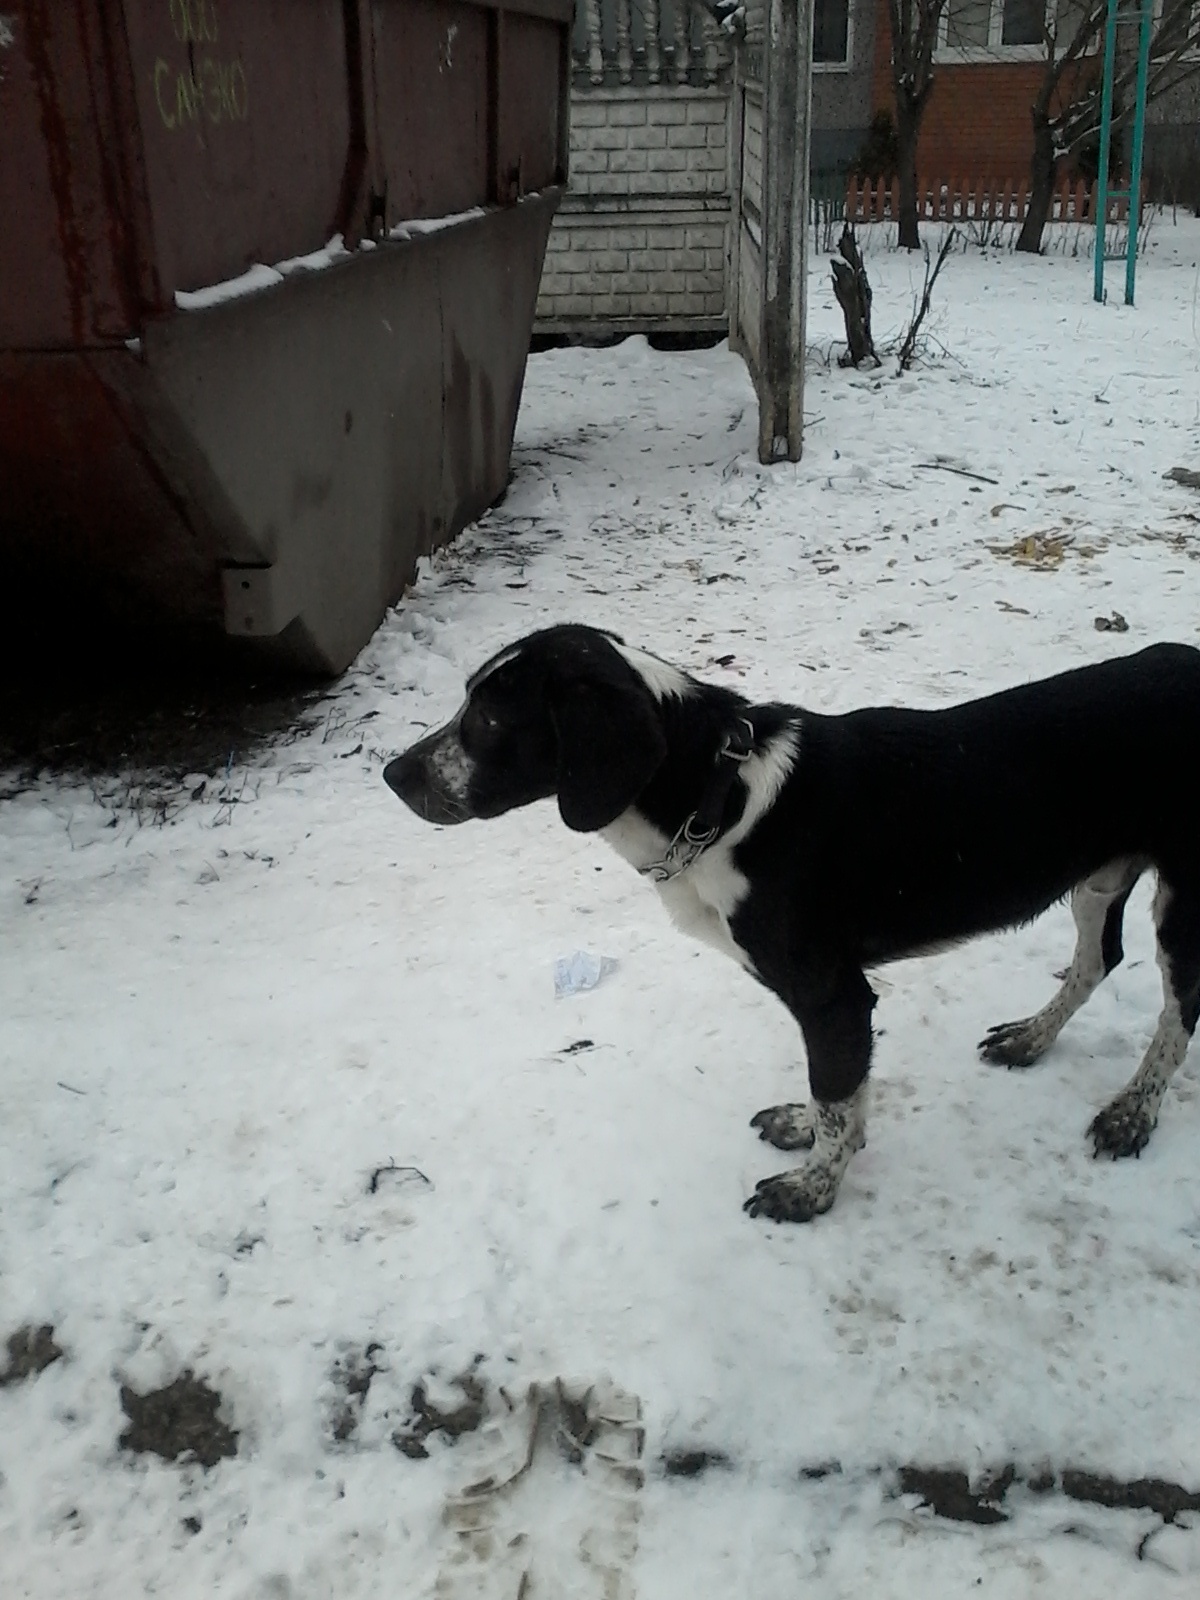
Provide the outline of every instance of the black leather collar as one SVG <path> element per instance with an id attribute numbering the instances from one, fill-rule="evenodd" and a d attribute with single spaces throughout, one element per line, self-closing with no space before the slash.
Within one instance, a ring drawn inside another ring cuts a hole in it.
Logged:
<path id="1" fill-rule="evenodd" d="M 684 821 L 661 858 L 639 869 L 642 875 L 659 884 L 670 881 L 691 866 L 717 838 L 731 788 L 739 766 L 753 754 L 755 739 L 754 726 L 745 718 L 739 718 L 725 735 L 715 758 L 714 771 L 696 809 Z"/>

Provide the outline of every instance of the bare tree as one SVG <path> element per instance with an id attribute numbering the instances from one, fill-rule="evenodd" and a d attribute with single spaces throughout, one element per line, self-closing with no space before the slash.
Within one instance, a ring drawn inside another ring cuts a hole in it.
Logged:
<path id="1" fill-rule="evenodd" d="M 899 245 L 912 249 L 919 248 L 916 188 L 916 155 L 921 119 L 934 85 L 933 58 L 946 0 L 888 0 L 891 41 L 892 78 L 895 101 L 897 151 L 897 174 L 899 182 Z"/>
<path id="2" fill-rule="evenodd" d="M 1031 112 L 1034 134 L 1029 207 L 1015 248 L 1022 251 L 1038 253 L 1049 214 L 1055 181 L 1062 164 L 1100 133 L 1103 50 L 1108 0 L 1088 0 L 1069 8 L 1059 0 L 1059 17 L 1047 20 L 1045 31 L 1046 65 Z M 1200 71 L 1200 4 L 1195 0 L 1163 0 L 1152 37 L 1147 92 L 1148 102 Z M 1132 118 L 1138 52 L 1126 42 L 1135 34 L 1127 29 L 1114 65 L 1113 126 L 1118 129 Z"/>

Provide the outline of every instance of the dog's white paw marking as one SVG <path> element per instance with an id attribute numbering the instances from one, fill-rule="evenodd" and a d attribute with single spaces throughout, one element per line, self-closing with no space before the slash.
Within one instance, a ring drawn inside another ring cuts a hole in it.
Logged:
<path id="1" fill-rule="evenodd" d="M 866 1111 L 867 1087 L 865 1083 L 845 1100 L 828 1102 L 814 1100 L 808 1107 L 793 1104 L 768 1108 L 751 1120 L 765 1140 L 782 1148 L 802 1148 L 801 1140 L 811 1144 L 811 1155 L 801 1168 L 761 1180 L 743 1208 L 749 1215 L 777 1221 L 805 1222 L 831 1208 L 850 1158 L 866 1143 Z"/>
<path id="2" fill-rule="evenodd" d="M 1011 1068 L 1023 1068 L 1034 1064 L 1056 1039 L 1062 1024 L 1056 1017 L 1047 1022 L 1043 1013 L 1031 1017 L 1008 1023 L 993 1025 L 977 1047 L 985 1060 Z"/>
<path id="3" fill-rule="evenodd" d="M 1157 1122 L 1157 1111 L 1147 1101 L 1147 1097 L 1135 1089 L 1127 1088 L 1097 1115 L 1089 1126 L 1088 1133 L 1093 1142 L 1093 1154 L 1098 1157 L 1104 1155 L 1116 1160 L 1128 1156 L 1138 1156 L 1148 1143 Z"/>
<path id="4" fill-rule="evenodd" d="M 633 1600 L 632 1564 L 637 1549 L 644 1436 L 639 1400 L 610 1383 L 582 1384 L 559 1381 L 534 1385 L 519 1399 L 504 1394 L 475 1439 L 475 1466 L 465 1487 L 448 1501 L 443 1516 L 454 1542 L 434 1587 L 436 1600 L 534 1600 L 534 1596 L 572 1596 L 572 1600 Z"/>
<path id="5" fill-rule="evenodd" d="M 814 1162 L 796 1171 L 780 1174 L 759 1181 L 752 1196 L 745 1202 L 744 1209 L 751 1216 L 782 1222 L 804 1222 L 829 1210 L 835 1200 L 840 1181 L 840 1174 L 835 1174 L 826 1164 Z"/>
<path id="6" fill-rule="evenodd" d="M 811 1148 L 816 1136 L 815 1112 L 811 1102 L 805 1103 L 788 1103 L 766 1108 L 752 1117 L 750 1125 L 759 1131 L 759 1138 L 778 1149 L 788 1151 Z"/>

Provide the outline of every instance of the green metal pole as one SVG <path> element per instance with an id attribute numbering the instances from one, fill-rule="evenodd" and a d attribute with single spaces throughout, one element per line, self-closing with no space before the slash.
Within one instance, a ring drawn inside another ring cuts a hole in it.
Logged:
<path id="1" fill-rule="evenodd" d="M 1140 26 L 1139 49 L 1132 142 L 1125 289 L 1125 303 L 1132 307 L 1134 300 L 1140 201 L 1140 191 L 1147 92 L 1148 66 L 1152 33 L 1155 0 L 1142 0 Z"/>
<path id="2" fill-rule="evenodd" d="M 1103 75 L 1099 166 L 1097 192 L 1096 231 L 1094 253 L 1094 300 L 1104 302 L 1104 276 L 1105 240 L 1108 197 L 1109 151 L 1111 134 L 1113 87 L 1118 0 L 1108 0 Z"/>

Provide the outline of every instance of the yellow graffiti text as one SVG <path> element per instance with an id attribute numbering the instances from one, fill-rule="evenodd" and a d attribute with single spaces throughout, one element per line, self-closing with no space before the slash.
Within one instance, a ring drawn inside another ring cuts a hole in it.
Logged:
<path id="1" fill-rule="evenodd" d="M 167 0 L 171 24 L 176 39 L 183 43 L 204 44 L 216 44 L 218 37 L 218 24 L 215 0 Z"/>
<path id="2" fill-rule="evenodd" d="M 154 66 L 154 87 L 156 102 L 163 124 L 172 131 L 206 122 L 214 126 L 246 121 L 249 114 L 247 75 L 242 60 L 223 61 L 211 56 L 197 56 L 193 65 L 176 68 L 160 56 Z"/>

